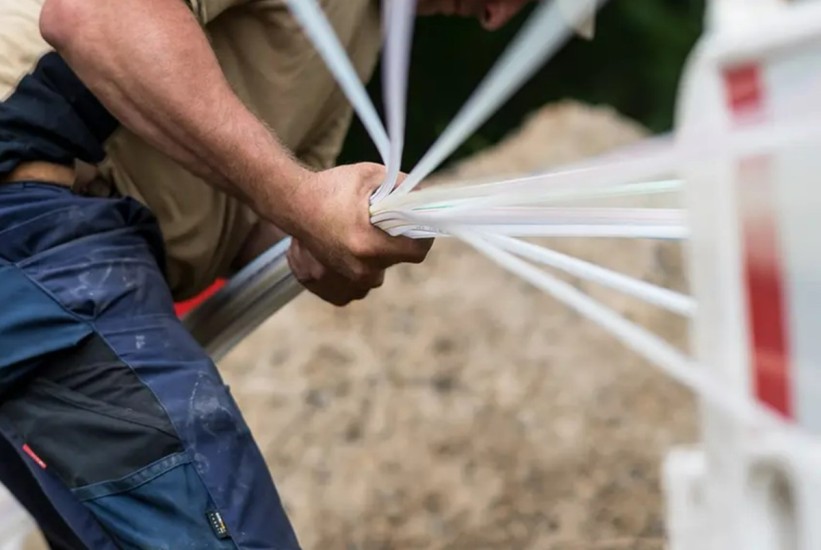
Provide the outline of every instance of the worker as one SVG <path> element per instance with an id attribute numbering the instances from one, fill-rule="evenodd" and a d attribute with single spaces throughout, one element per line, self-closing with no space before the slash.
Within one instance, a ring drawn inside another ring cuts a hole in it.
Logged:
<path id="1" fill-rule="evenodd" d="M 332 304 L 345 305 L 382 284 L 385 269 L 400 262 L 422 262 L 432 243 L 387 235 L 369 223 L 368 198 L 386 174 L 376 163 L 333 167 L 351 119 L 351 108 L 282 0 L 0 0 L 0 369 L 0 479 L 33 516 L 54 549 L 295 549 L 299 545 L 258 447 L 212 361 L 174 315 L 174 302 L 196 295 L 218 278 L 230 275 L 286 234 L 294 237 L 288 260 L 300 283 Z M 321 4 L 363 81 L 370 77 L 381 45 L 379 4 L 371 0 L 321 0 Z M 498 28 L 523 7 L 527 0 L 418 0 L 419 13 L 477 16 L 488 30 Z"/>

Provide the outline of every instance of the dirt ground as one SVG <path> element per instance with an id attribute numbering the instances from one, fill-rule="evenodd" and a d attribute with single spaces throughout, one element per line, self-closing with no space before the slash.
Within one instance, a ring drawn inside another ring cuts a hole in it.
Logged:
<path id="1" fill-rule="evenodd" d="M 400 267 L 389 273 L 385 286 L 366 301 L 337 310 L 305 294 L 275 316 L 220 364 L 262 448 L 306 550 L 654 550 L 664 548 L 664 511 L 659 479 L 661 459 L 669 447 L 695 439 L 692 397 L 618 343 L 613 337 L 461 244 L 441 239 L 423 266 Z M 449 175 L 468 178 L 519 173 L 582 159 L 638 140 L 642 130 L 609 110 L 565 103 L 544 108 L 504 143 L 456 167 Z M 674 245 L 645 242 L 566 240 L 554 243 L 560 250 L 672 288 L 685 289 L 680 250 Z M 686 324 L 651 307 L 577 282 L 580 287 L 680 346 L 686 344 Z"/>
<path id="2" fill-rule="evenodd" d="M 383 288 L 364 302 L 336 310 L 305 294 L 273 318 L 220 365 L 263 450 L 306 550 L 517 549 L 655 549 L 664 547 L 664 511 L 659 480 L 660 462 L 668 447 L 695 438 L 692 398 L 600 329 L 459 243 L 441 240 L 425 265 L 394 269 Z M 469 177 L 522 173 L 591 156 L 640 139 L 641 129 L 607 109 L 565 103 L 544 108 L 504 143 L 456 167 L 449 176 Z M 677 246 L 646 242 L 567 240 L 556 244 L 561 250 L 673 288 L 684 289 L 683 264 Z M 649 306 L 581 284 L 577 284 L 678 345 L 686 344 L 686 324 Z"/>

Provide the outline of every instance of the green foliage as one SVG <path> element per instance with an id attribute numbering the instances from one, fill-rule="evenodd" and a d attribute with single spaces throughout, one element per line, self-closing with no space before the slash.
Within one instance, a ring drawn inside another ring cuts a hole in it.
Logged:
<path id="1" fill-rule="evenodd" d="M 551 101 L 570 98 L 594 104 L 607 104 L 655 131 L 663 131 L 671 127 L 678 81 L 684 61 L 701 32 L 705 0 L 614 0 L 598 15 L 596 39 L 592 42 L 574 39 L 492 118 L 456 152 L 453 159 L 469 155 L 496 142 L 518 125 L 528 113 Z M 525 18 L 524 14 L 502 31 L 487 33 L 474 21 L 440 17 L 418 19 L 416 27 L 408 96 L 408 123 L 403 168 L 411 167 L 432 143 L 469 96 L 504 49 Z M 378 155 L 357 120 L 351 129 L 342 154 L 341 162 L 378 161 Z M 377 70 L 368 88 L 377 105 L 381 105 L 381 68 Z"/>

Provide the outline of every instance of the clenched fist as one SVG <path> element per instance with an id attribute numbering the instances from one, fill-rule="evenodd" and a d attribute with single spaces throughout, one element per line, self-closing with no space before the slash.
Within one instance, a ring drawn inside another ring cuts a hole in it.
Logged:
<path id="1" fill-rule="evenodd" d="M 399 263 L 419 263 L 424 260 L 432 244 L 432 240 L 420 240 L 390 236 L 370 223 L 369 198 L 385 177 L 385 168 L 379 164 L 363 163 L 343 166 L 307 175 L 300 183 L 298 204 L 294 205 L 298 215 L 289 231 L 298 243 L 292 255 L 292 262 L 297 263 L 297 256 L 304 257 L 307 251 L 314 261 L 332 273 L 347 280 L 359 289 L 370 289 L 380 285 L 386 268 Z M 297 269 L 302 269 L 307 260 L 298 264 Z"/>
<path id="2" fill-rule="evenodd" d="M 299 241 L 294 239 L 288 252 L 287 258 L 292 271 L 297 280 L 308 290 L 322 299 L 336 306 L 344 306 L 355 300 L 360 300 L 366 297 L 370 291 L 381 286 L 384 281 L 384 270 L 380 270 L 367 280 L 355 281 L 327 267 L 317 260 Z"/>

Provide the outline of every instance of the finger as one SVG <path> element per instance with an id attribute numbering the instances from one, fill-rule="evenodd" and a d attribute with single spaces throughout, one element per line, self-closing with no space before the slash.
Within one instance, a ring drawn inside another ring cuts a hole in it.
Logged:
<path id="1" fill-rule="evenodd" d="M 387 171 L 386 167 L 380 164 L 372 163 L 361 163 L 355 166 L 359 171 L 363 189 L 368 197 L 374 191 L 381 186 L 387 175 Z"/>
<path id="2" fill-rule="evenodd" d="M 348 304 L 353 301 L 365 298 L 369 293 L 371 289 L 371 285 L 378 286 L 381 282 L 372 283 L 368 285 L 361 285 L 354 283 L 348 279 L 341 276 L 326 276 L 320 281 L 310 281 L 305 286 L 308 290 L 327 302 L 340 307 Z"/>
<path id="3" fill-rule="evenodd" d="M 435 241 L 432 237 L 427 239 L 415 239 L 420 249 L 424 251 L 425 258 L 430 251 Z"/>
<path id="4" fill-rule="evenodd" d="M 303 284 L 310 279 L 303 267 L 299 253 L 296 247 L 292 243 L 292 245 L 287 252 L 286 258 L 290 268 L 295 278 L 302 284 Z"/>
<path id="5" fill-rule="evenodd" d="M 292 271 L 297 279 L 302 283 L 309 280 L 319 280 L 325 275 L 325 267 L 298 241 L 294 239 L 288 251 L 287 258 Z"/>
<path id="6" fill-rule="evenodd" d="M 384 285 L 385 275 L 385 269 L 380 268 L 374 269 L 371 275 L 364 279 L 352 280 L 347 278 L 343 278 L 342 285 L 353 289 L 360 290 L 369 291 L 373 289 L 379 288 Z"/>
<path id="7" fill-rule="evenodd" d="M 384 280 L 384 268 L 376 266 L 376 262 L 373 262 L 366 273 L 361 273 L 358 277 L 352 278 L 344 277 L 344 284 L 348 286 L 368 289 L 377 288 L 383 284 Z"/>
<path id="8" fill-rule="evenodd" d="M 346 306 L 351 300 L 348 296 L 328 288 L 325 286 L 316 282 L 310 282 L 304 285 L 307 290 L 324 301 L 338 307 Z"/>
<path id="9" fill-rule="evenodd" d="M 421 263 L 426 257 L 432 245 L 432 239 L 413 239 L 405 237 L 392 237 L 386 234 L 384 234 L 384 244 L 383 253 L 374 259 L 374 264 L 380 268 L 383 269 L 399 263 Z"/>

